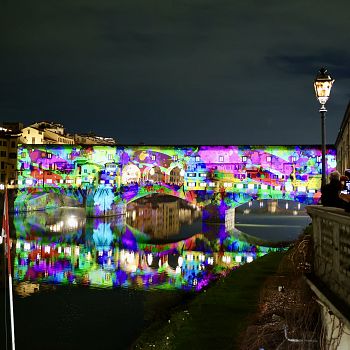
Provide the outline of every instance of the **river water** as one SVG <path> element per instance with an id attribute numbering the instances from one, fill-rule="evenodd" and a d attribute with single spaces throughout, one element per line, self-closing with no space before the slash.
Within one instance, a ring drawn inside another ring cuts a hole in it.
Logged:
<path id="1" fill-rule="evenodd" d="M 250 203 L 236 210 L 235 225 L 227 226 L 202 223 L 200 210 L 181 201 L 166 197 L 149 197 L 130 204 L 125 216 L 96 219 L 87 219 L 82 211 L 76 208 L 63 208 L 57 210 L 16 215 L 11 222 L 11 234 L 14 239 L 13 254 L 17 349 L 93 349 L 98 348 L 127 349 L 146 325 L 156 317 L 165 317 L 168 308 L 181 302 L 190 295 L 206 288 L 210 282 L 233 269 L 250 262 L 272 250 L 267 243 L 293 240 L 310 221 L 301 207 L 287 202 L 272 203 L 264 202 Z"/>

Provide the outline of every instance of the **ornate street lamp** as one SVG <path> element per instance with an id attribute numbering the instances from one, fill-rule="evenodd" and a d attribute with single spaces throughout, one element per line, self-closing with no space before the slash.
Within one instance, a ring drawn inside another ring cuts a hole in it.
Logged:
<path id="1" fill-rule="evenodd" d="M 329 98 L 332 86 L 335 80 L 331 77 L 326 68 L 321 68 L 315 79 L 314 83 L 314 87 L 316 95 L 316 97 L 320 103 L 321 107 L 319 111 L 321 115 L 322 144 L 322 187 L 326 184 L 326 137 L 325 122 L 327 109 L 326 110 L 325 105 Z"/>

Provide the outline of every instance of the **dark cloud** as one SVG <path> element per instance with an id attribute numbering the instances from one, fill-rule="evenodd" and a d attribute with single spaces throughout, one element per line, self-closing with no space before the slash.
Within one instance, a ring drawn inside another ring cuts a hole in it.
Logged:
<path id="1" fill-rule="evenodd" d="M 320 66 L 326 65 L 336 80 L 329 105 L 328 139 L 334 141 L 349 97 L 349 49 L 348 14 L 346 1 L 333 1 L 321 5 L 316 0 L 285 2 L 272 0 L 263 4 L 257 0 L 238 2 L 230 0 L 203 0 L 123 1 L 101 0 L 29 1 L 7 2 L 0 11 L 0 48 L 0 120 L 22 120 L 26 123 L 39 119 L 57 120 L 65 124 L 69 130 L 83 132 L 92 130 L 100 134 L 113 136 L 124 143 L 228 143 L 318 143 L 320 138 L 318 108 L 312 89 L 312 82 Z M 320 20 L 325 14 L 333 20 L 326 20 L 320 28 Z"/>
<path id="2" fill-rule="evenodd" d="M 293 53 L 286 53 L 273 56 L 268 56 L 265 60 L 276 68 L 288 73 L 297 74 L 310 75 L 310 72 L 316 72 L 321 67 L 327 67 L 328 69 L 334 76 L 341 77 L 341 79 L 350 79 L 350 68 L 349 64 L 350 60 L 350 53 L 344 50 L 338 51 L 322 51 L 311 54 L 297 55 Z"/>

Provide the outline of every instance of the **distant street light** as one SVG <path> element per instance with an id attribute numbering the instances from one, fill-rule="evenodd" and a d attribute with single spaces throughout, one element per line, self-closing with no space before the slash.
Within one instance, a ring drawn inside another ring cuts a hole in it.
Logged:
<path id="1" fill-rule="evenodd" d="M 332 86 L 335 80 L 331 77 L 326 68 L 321 68 L 315 79 L 314 83 L 314 87 L 316 95 L 316 97 L 320 103 L 321 107 L 319 111 L 321 115 L 322 144 L 322 187 L 326 184 L 326 137 L 325 122 L 327 109 L 326 110 L 325 105 L 329 98 Z"/>

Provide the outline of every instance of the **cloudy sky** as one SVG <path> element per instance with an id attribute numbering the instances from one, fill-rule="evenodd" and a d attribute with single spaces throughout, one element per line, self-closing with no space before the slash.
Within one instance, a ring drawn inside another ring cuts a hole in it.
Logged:
<path id="1" fill-rule="evenodd" d="M 63 123 L 70 132 L 93 132 L 99 135 L 115 137 L 120 143 L 179 144 L 320 144 L 320 127 L 319 106 L 313 91 L 313 80 L 320 66 L 326 66 L 336 80 L 327 108 L 327 143 L 334 142 L 350 96 L 350 38 L 349 21 L 350 5 L 348 0 L 319 1 L 313 0 L 243 0 L 61 0 L 1 0 L 0 8 L 0 121 L 21 121 L 27 124 L 41 119 Z"/>

